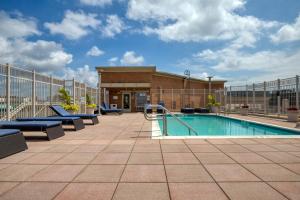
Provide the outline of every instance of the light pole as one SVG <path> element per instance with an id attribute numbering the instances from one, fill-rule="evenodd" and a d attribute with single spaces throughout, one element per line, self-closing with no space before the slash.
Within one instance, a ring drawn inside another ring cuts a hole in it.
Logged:
<path id="1" fill-rule="evenodd" d="M 209 95 L 211 95 L 211 81 L 214 76 L 208 76 L 207 79 L 208 77 L 209 85 Z"/>
<path id="2" fill-rule="evenodd" d="M 190 107 L 190 104 L 189 106 L 190 102 L 190 90 L 189 92 L 190 86 L 190 82 L 189 84 L 190 76 L 190 69 L 189 71 L 188 69 L 184 71 L 184 75 L 186 76 L 187 82 L 188 96 L 188 107 Z M 184 106 L 186 106 L 185 104 Z"/>

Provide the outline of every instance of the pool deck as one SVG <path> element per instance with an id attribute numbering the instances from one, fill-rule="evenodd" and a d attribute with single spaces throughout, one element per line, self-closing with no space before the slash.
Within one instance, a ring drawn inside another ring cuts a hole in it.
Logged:
<path id="1" fill-rule="evenodd" d="M 0 160 L 0 199 L 45 200 L 49 199 L 91 200 L 96 199 L 105 200 L 114 199 L 139 200 L 143 199 L 150 200 L 194 200 L 250 199 L 274 200 L 279 199 L 300 199 L 300 139 L 296 138 L 279 139 L 275 138 L 225 139 L 191 139 L 157 140 L 151 139 L 151 122 L 146 121 L 141 113 L 117 115 L 99 116 L 100 124 L 93 126 L 88 126 L 83 130 L 76 132 L 68 132 L 64 137 L 51 141 L 28 141 L 28 150 Z M 290 123 L 279 120 L 251 117 L 242 117 L 238 115 L 231 116 L 271 123 L 288 127 L 294 127 L 296 123 Z"/>

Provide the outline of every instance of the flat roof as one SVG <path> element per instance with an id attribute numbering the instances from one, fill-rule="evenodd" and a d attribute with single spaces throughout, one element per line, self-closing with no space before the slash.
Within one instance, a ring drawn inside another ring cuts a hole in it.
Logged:
<path id="1" fill-rule="evenodd" d="M 150 72 L 154 74 L 155 75 L 162 76 L 166 76 L 183 79 L 187 77 L 185 76 L 167 72 L 157 71 L 156 70 L 156 66 L 99 66 L 95 69 L 99 72 Z M 208 81 L 208 80 L 198 78 L 190 77 L 190 80 L 195 81 L 209 82 Z M 225 80 L 217 80 L 215 79 L 211 81 L 214 83 L 221 83 L 228 82 Z"/>

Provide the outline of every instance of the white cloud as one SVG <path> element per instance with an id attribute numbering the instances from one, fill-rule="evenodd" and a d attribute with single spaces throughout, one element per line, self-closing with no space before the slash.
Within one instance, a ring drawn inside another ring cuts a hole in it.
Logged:
<path id="1" fill-rule="evenodd" d="M 106 5 L 110 5 L 112 4 L 112 0 L 80 0 L 81 3 L 85 5 L 94 6 L 98 6 L 102 7 Z"/>
<path id="2" fill-rule="evenodd" d="M 93 46 L 86 54 L 86 55 L 91 56 L 95 56 L 95 57 L 103 55 L 105 52 L 104 51 L 99 49 L 97 46 Z"/>
<path id="3" fill-rule="evenodd" d="M 61 34 L 65 36 L 67 38 L 71 40 L 75 40 L 85 36 L 87 35 L 93 30 L 97 29 L 101 23 L 101 21 L 95 18 L 98 16 L 95 14 L 89 13 L 87 14 L 82 11 L 75 12 L 68 10 L 65 13 L 65 14 L 64 18 L 61 23 L 51 23 L 47 22 L 43 25 L 50 30 L 51 34 Z"/>
<path id="4" fill-rule="evenodd" d="M 280 28 L 276 34 L 271 35 L 271 39 L 274 43 L 278 43 L 295 41 L 300 40 L 300 13 L 299 16 L 295 19 L 295 23 L 293 24 L 286 24 Z"/>
<path id="5" fill-rule="evenodd" d="M 120 59 L 121 64 L 126 65 L 142 65 L 144 62 L 144 57 L 142 56 L 137 56 L 135 52 L 133 51 L 128 51 L 126 52 L 125 52 L 121 60 Z"/>
<path id="6" fill-rule="evenodd" d="M 158 1 L 146 0 L 130 0 L 128 5 L 127 16 L 130 19 L 140 21 L 145 24 L 143 31 L 144 34 L 155 34 L 165 41 L 174 41 L 187 42 L 191 41 L 198 42 L 212 40 L 239 40 L 235 41 L 240 45 L 251 45 L 262 29 L 274 26 L 278 24 L 274 22 L 266 22 L 258 19 L 252 16 L 241 16 L 236 12 L 245 8 L 244 7 L 246 0 L 219 0 L 215 1 L 207 0 L 171 0 L 162 0 Z"/>
<path id="7" fill-rule="evenodd" d="M 108 15 L 106 20 L 106 24 L 104 27 L 103 26 L 102 33 L 104 37 L 108 37 L 113 38 L 115 35 L 120 33 L 126 28 L 124 22 L 116 15 Z"/>
<path id="8" fill-rule="evenodd" d="M 3 49 L 5 51 L 0 51 L 0 63 L 10 63 L 18 66 L 22 66 L 29 69 L 36 69 L 37 71 L 48 72 L 59 70 L 63 68 L 68 64 L 72 62 L 72 54 L 69 54 L 64 51 L 61 45 L 55 42 L 51 41 L 37 40 L 39 41 L 33 42 L 27 41 L 23 39 L 10 40 L 0 37 L 0 49 Z"/>
<path id="9" fill-rule="evenodd" d="M 73 69 L 69 67 L 65 68 L 64 70 L 64 74 L 63 78 L 66 79 L 71 79 L 75 78 L 75 79 L 80 81 L 81 82 L 86 83 L 91 86 L 96 87 L 98 82 L 98 76 L 96 71 L 90 69 L 89 65 L 85 65 L 82 67 L 78 67 L 80 68 Z"/>
<path id="10" fill-rule="evenodd" d="M 109 59 L 108 62 L 110 66 L 115 66 L 119 59 L 117 58 L 119 57 L 113 57 Z"/>
<path id="11" fill-rule="evenodd" d="M 4 11 L 0 11 L 0 25 L 1 23 L 0 30 L 0 36 L 6 38 L 25 37 L 33 35 L 39 35 L 41 34 L 39 30 L 37 28 L 36 20 L 32 18 L 26 18 L 24 17 L 20 14 L 16 16 L 11 16 L 7 13 Z"/>

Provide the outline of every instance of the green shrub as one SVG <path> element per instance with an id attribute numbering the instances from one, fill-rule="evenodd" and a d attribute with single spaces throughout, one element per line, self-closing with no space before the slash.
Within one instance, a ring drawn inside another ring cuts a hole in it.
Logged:
<path id="1" fill-rule="evenodd" d="M 207 107 L 211 108 L 212 107 L 219 107 L 220 105 L 220 103 L 216 101 L 215 97 L 212 95 L 208 95 L 208 102 Z"/>
<path id="2" fill-rule="evenodd" d="M 70 111 L 75 111 L 75 112 L 79 110 L 79 106 L 75 104 L 68 104 L 70 105 L 66 104 L 62 104 L 62 106 L 65 110 Z"/>

